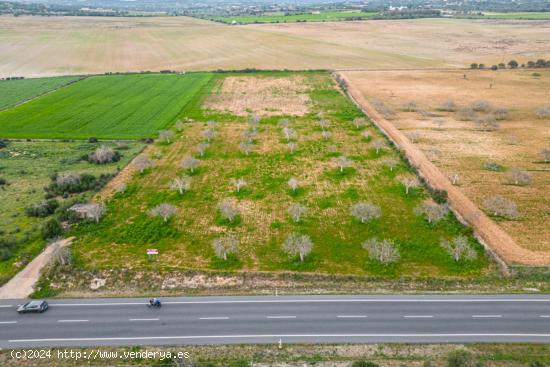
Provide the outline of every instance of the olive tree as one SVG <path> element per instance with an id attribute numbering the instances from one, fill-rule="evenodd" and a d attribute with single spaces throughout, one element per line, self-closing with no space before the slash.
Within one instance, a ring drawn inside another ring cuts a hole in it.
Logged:
<path id="1" fill-rule="evenodd" d="M 218 205 L 218 209 L 222 218 L 229 220 L 229 222 L 232 222 L 236 217 L 239 213 L 239 210 L 236 203 L 232 200 L 229 198 L 224 198 Z"/>
<path id="2" fill-rule="evenodd" d="M 158 216 L 162 217 L 165 223 L 167 222 L 169 218 L 173 216 L 176 213 L 177 209 L 174 205 L 169 204 L 165 203 L 162 203 L 155 207 L 150 210 L 150 214 L 154 216 Z"/>
<path id="3" fill-rule="evenodd" d="M 146 156 L 139 156 L 134 159 L 133 163 L 138 170 L 142 173 L 147 169 L 151 167 L 153 164 L 152 160 Z"/>
<path id="4" fill-rule="evenodd" d="M 181 194 L 182 194 L 190 189 L 192 178 L 187 176 L 182 176 L 184 177 L 177 177 L 173 179 L 170 183 L 170 188 L 177 191 Z"/>
<path id="5" fill-rule="evenodd" d="M 511 219 L 515 219 L 519 217 L 517 206 L 515 203 L 499 195 L 495 195 L 484 200 L 484 206 L 492 215 L 506 218 Z"/>
<path id="6" fill-rule="evenodd" d="M 325 119 L 321 119 L 320 121 L 319 119 L 319 124 L 321 128 L 323 131 L 327 129 L 330 125 L 330 123 L 329 121 Z"/>
<path id="7" fill-rule="evenodd" d="M 290 256 L 294 256 L 298 255 L 302 263 L 305 257 L 312 251 L 313 244 L 309 236 L 296 233 L 288 235 L 283 245 L 283 250 Z"/>
<path id="8" fill-rule="evenodd" d="M 251 144 L 252 144 L 254 140 L 257 136 L 258 135 L 257 131 L 248 129 L 249 130 L 245 130 L 242 135 L 243 140 Z"/>
<path id="9" fill-rule="evenodd" d="M 308 211 L 307 207 L 297 203 L 293 203 L 287 210 L 288 213 L 292 218 L 294 222 L 298 222 L 300 221 L 302 217 L 306 215 Z"/>
<path id="10" fill-rule="evenodd" d="M 210 144 L 206 142 L 202 142 L 197 145 L 197 151 L 201 157 L 204 156 L 205 152 L 208 148 L 210 145 Z"/>
<path id="11" fill-rule="evenodd" d="M 289 149 L 291 154 L 295 154 L 294 153 L 297 148 L 297 143 L 293 142 L 288 142 L 287 145 L 288 149 Z"/>
<path id="12" fill-rule="evenodd" d="M 541 158 L 543 162 L 550 162 L 550 148 L 544 148 L 540 153 Z"/>
<path id="13" fill-rule="evenodd" d="M 418 215 L 424 215 L 429 223 L 434 223 L 439 221 L 447 216 L 449 212 L 448 206 L 444 204 L 439 204 L 431 200 L 425 200 L 422 204 L 415 208 L 415 213 Z"/>
<path id="14" fill-rule="evenodd" d="M 484 100 L 477 100 L 471 103 L 471 109 L 477 112 L 488 112 L 490 111 L 492 107 L 490 103 L 488 101 Z"/>
<path id="15" fill-rule="evenodd" d="M 440 244 L 442 248 L 446 250 L 453 260 L 457 262 L 461 260 L 473 260 L 477 258 L 477 254 L 475 250 L 471 247 L 466 236 L 460 235 L 449 241 L 445 239 L 441 239 Z"/>
<path id="16" fill-rule="evenodd" d="M 237 192 L 238 193 L 242 187 L 247 186 L 247 181 L 243 178 L 239 178 L 237 179 L 232 179 L 231 182 L 233 186 L 234 186 Z"/>
<path id="17" fill-rule="evenodd" d="M 290 122 L 288 119 L 280 119 L 278 123 L 279 127 L 284 128 L 289 126 Z"/>
<path id="18" fill-rule="evenodd" d="M 254 114 L 253 114 L 249 116 L 248 121 L 249 124 L 252 130 L 256 131 L 258 127 L 261 120 L 261 119 L 258 115 Z"/>
<path id="19" fill-rule="evenodd" d="M 251 151 L 253 146 L 254 145 L 249 142 L 246 141 L 242 142 L 241 142 L 239 146 L 241 150 L 242 151 L 248 156 Z"/>
<path id="20" fill-rule="evenodd" d="M 550 108 L 547 106 L 540 106 L 542 107 L 538 107 L 535 111 L 537 118 L 542 119 L 546 119 L 550 118 Z"/>
<path id="21" fill-rule="evenodd" d="M 184 157 L 181 162 L 181 166 L 185 169 L 189 170 L 192 174 L 200 165 L 201 161 L 197 159 L 192 156 L 188 155 L 189 156 Z"/>
<path id="22" fill-rule="evenodd" d="M 368 141 L 368 139 L 369 141 L 372 137 L 371 133 L 367 130 L 368 131 L 365 131 L 361 134 L 364 139 Z"/>
<path id="23" fill-rule="evenodd" d="M 406 135 L 412 143 L 416 143 L 420 138 L 420 133 L 415 131 L 412 131 L 406 134 Z"/>
<path id="24" fill-rule="evenodd" d="M 408 195 L 411 189 L 414 188 L 420 187 L 421 184 L 419 179 L 416 176 L 412 175 L 404 175 L 399 177 L 399 180 L 405 188 L 405 193 Z"/>
<path id="25" fill-rule="evenodd" d="M 480 130 L 485 131 L 493 131 L 498 129 L 499 125 L 494 115 L 490 114 L 483 116 L 476 116 L 474 119 L 474 123 L 478 126 Z"/>
<path id="26" fill-rule="evenodd" d="M 321 131 L 323 132 L 321 133 L 324 140 L 329 140 L 331 136 L 332 135 L 330 131 L 324 130 L 325 131 Z"/>
<path id="27" fill-rule="evenodd" d="M 532 177 L 530 173 L 528 171 L 519 169 L 518 168 L 514 168 L 507 172 L 506 176 L 509 184 L 520 186 L 527 186 L 531 184 L 532 182 Z"/>
<path id="28" fill-rule="evenodd" d="M 362 247 L 368 252 L 370 258 L 379 262 L 384 265 L 396 262 L 400 259 L 400 255 L 399 251 L 395 245 L 392 241 L 386 239 L 380 240 L 375 237 L 367 240 L 362 243 Z"/>
<path id="29" fill-rule="evenodd" d="M 96 223 L 99 223 L 100 218 L 105 214 L 106 210 L 106 208 L 104 204 L 100 203 L 90 203 L 85 207 L 86 213 L 88 217 L 93 219 Z"/>
<path id="30" fill-rule="evenodd" d="M 459 185 L 460 178 L 459 174 L 455 172 L 450 174 L 449 177 L 450 180 L 453 185 Z"/>
<path id="31" fill-rule="evenodd" d="M 407 111 L 408 112 L 415 112 L 418 110 L 418 106 L 416 102 L 414 101 L 407 101 L 403 106 L 403 110 Z"/>
<path id="32" fill-rule="evenodd" d="M 89 157 L 89 161 L 98 164 L 104 164 L 113 162 L 119 159 L 120 156 L 118 154 L 112 147 L 101 146 L 96 149 Z"/>
<path id="33" fill-rule="evenodd" d="M 475 111 L 473 109 L 465 107 L 466 108 L 461 108 L 457 110 L 457 118 L 462 121 L 472 121 L 474 118 L 475 120 L 476 115 Z"/>
<path id="34" fill-rule="evenodd" d="M 295 192 L 298 188 L 299 186 L 299 182 L 297 178 L 293 177 L 291 177 L 288 181 L 287 183 L 291 190 Z"/>
<path id="35" fill-rule="evenodd" d="M 397 160 L 393 158 L 388 158 L 384 160 L 383 164 L 391 170 L 389 171 L 393 171 L 399 163 L 398 160 Z"/>
<path id="36" fill-rule="evenodd" d="M 177 122 L 176 120 L 175 126 L 178 132 L 181 132 L 183 128 L 184 124 L 182 121 L 178 120 Z"/>
<path id="37" fill-rule="evenodd" d="M 212 242 L 212 246 L 215 252 L 217 257 L 223 259 L 225 262 L 227 259 L 228 254 L 237 252 L 239 244 L 239 240 L 237 238 L 234 234 L 230 234 L 223 237 L 216 239 Z"/>
<path id="38" fill-rule="evenodd" d="M 343 172 L 345 168 L 350 167 L 353 165 L 353 161 L 347 158 L 346 156 L 342 155 L 336 158 L 335 159 L 335 164 L 339 167 L 339 171 L 342 172 Z"/>
<path id="39" fill-rule="evenodd" d="M 351 206 L 350 211 L 351 215 L 357 219 L 361 221 L 361 223 L 366 223 L 371 220 L 379 218 L 381 215 L 381 210 L 379 206 L 369 203 L 364 202 L 360 202 Z"/>
<path id="40" fill-rule="evenodd" d="M 363 126 L 366 125 L 366 120 L 363 118 L 355 118 L 353 121 L 354 126 L 358 129 Z"/>
<path id="41" fill-rule="evenodd" d="M 57 174 L 55 178 L 55 182 L 57 186 L 61 186 L 76 185 L 80 184 L 82 178 L 80 174 L 75 172 L 62 172 Z"/>
<path id="42" fill-rule="evenodd" d="M 217 122 L 213 120 L 209 120 L 207 123 L 207 127 L 211 130 L 214 130 L 217 126 Z"/>
<path id="43" fill-rule="evenodd" d="M 439 110 L 448 112 L 452 112 L 456 111 L 457 107 L 455 102 L 451 99 L 449 99 L 445 101 L 439 106 Z"/>
<path id="44" fill-rule="evenodd" d="M 376 154 L 379 154 L 379 152 L 387 147 L 386 142 L 382 139 L 377 139 L 373 141 L 372 146 L 375 150 Z"/>
<path id="45" fill-rule="evenodd" d="M 173 138 L 174 134 L 173 131 L 169 130 L 162 130 L 160 131 L 159 132 L 159 138 L 166 141 L 168 143 L 170 143 L 170 139 Z"/>
<path id="46" fill-rule="evenodd" d="M 283 133 L 285 137 L 286 140 L 288 141 L 296 139 L 297 134 L 295 130 L 289 127 L 284 127 L 283 129 Z"/>
<path id="47" fill-rule="evenodd" d="M 201 134 L 202 134 L 203 138 L 205 138 L 207 142 L 212 142 L 210 141 L 214 138 L 215 134 L 214 130 L 210 129 L 206 129 L 204 130 L 203 130 Z"/>
<path id="48" fill-rule="evenodd" d="M 492 112 L 496 120 L 508 120 L 510 117 L 510 112 L 508 108 L 502 107 L 497 107 L 499 108 L 494 108 Z"/>

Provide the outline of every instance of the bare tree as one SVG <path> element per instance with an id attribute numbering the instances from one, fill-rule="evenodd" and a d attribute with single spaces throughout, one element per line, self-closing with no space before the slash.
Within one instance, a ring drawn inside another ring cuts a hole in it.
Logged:
<path id="1" fill-rule="evenodd" d="M 440 106 L 439 108 L 441 111 L 452 112 L 456 111 L 457 107 L 455 102 L 451 99 L 444 101 Z"/>
<path id="2" fill-rule="evenodd" d="M 127 185 L 124 183 L 120 184 L 115 188 L 116 189 L 114 190 L 118 193 L 124 193 L 127 189 Z"/>
<path id="3" fill-rule="evenodd" d="M 361 202 L 351 206 L 350 211 L 351 215 L 357 219 L 361 221 L 361 223 L 366 223 L 371 220 L 379 218 L 381 215 L 381 210 L 379 206 L 369 203 Z"/>
<path id="4" fill-rule="evenodd" d="M 288 185 L 291 189 L 291 190 L 295 192 L 298 188 L 299 186 L 299 182 L 297 178 L 293 177 L 291 177 L 288 181 Z"/>
<path id="5" fill-rule="evenodd" d="M 387 105 L 382 101 L 378 100 L 372 100 L 371 103 L 376 110 L 386 118 L 390 119 L 394 117 L 395 116 L 395 112 L 392 108 Z"/>
<path id="6" fill-rule="evenodd" d="M 290 122 L 288 119 L 280 119 L 278 123 L 279 127 L 284 128 L 289 126 Z"/>
<path id="7" fill-rule="evenodd" d="M 209 120 L 207 123 L 207 127 L 211 130 L 214 130 L 217 126 L 217 122 L 213 120 Z"/>
<path id="8" fill-rule="evenodd" d="M 102 146 L 98 148 L 89 156 L 89 160 L 94 163 L 99 164 L 104 164 L 109 163 L 114 161 L 118 156 L 114 149 L 110 147 Z"/>
<path id="9" fill-rule="evenodd" d="M 248 122 L 250 126 L 253 131 L 256 131 L 258 127 L 261 120 L 261 119 L 258 115 L 254 114 L 253 114 L 249 116 Z"/>
<path id="10" fill-rule="evenodd" d="M 488 112 L 490 111 L 492 107 L 490 103 L 485 100 L 477 100 L 473 102 L 472 102 L 471 106 L 472 110 L 476 111 L 477 112 Z"/>
<path id="11" fill-rule="evenodd" d="M 446 250 L 453 259 L 457 262 L 461 260 L 473 260 L 477 258 L 477 254 L 475 250 L 471 247 L 468 241 L 467 237 L 460 235 L 449 241 L 445 239 L 441 239 L 440 243 L 442 248 Z"/>
<path id="12" fill-rule="evenodd" d="M 542 119 L 546 119 L 550 118 L 550 108 L 547 106 L 540 106 L 542 107 L 538 107 L 535 111 L 537 118 Z"/>
<path id="13" fill-rule="evenodd" d="M 201 161 L 189 155 L 185 157 L 184 157 L 181 162 L 181 166 L 185 169 L 187 169 L 191 171 L 191 173 L 194 173 L 195 169 L 199 167 L 201 163 Z"/>
<path id="14" fill-rule="evenodd" d="M 206 142 L 202 142 L 197 145 L 197 151 L 201 157 L 203 157 L 206 151 L 210 145 L 210 144 Z"/>
<path id="15" fill-rule="evenodd" d="M 437 118 L 432 121 L 437 125 L 437 126 L 440 130 L 446 123 L 446 120 L 442 118 Z"/>
<path id="16" fill-rule="evenodd" d="M 253 144 L 250 143 L 250 142 L 244 141 L 246 142 L 241 142 L 239 146 L 242 151 L 248 156 L 251 150 L 252 150 Z"/>
<path id="17" fill-rule="evenodd" d="M 388 167 L 391 170 L 389 171 L 393 171 L 395 168 L 399 163 L 396 159 L 392 158 L 388 158 L 384 160 L 384 165 Z"/>
<path id="18" fill-rule="evenodd" d="M 379 262 L 384 265 L 396 262 L 400 259 L 400 254 L 397 248 L 393 242 L 389 240 L 380 240 L 375 237 L 367 240 L 362 243 L 362 247 L 368 252 L 370 258 Z"/>
<path id="19" fill-rule="evenodd" d="M 408 196 L 410 189 L 419 187 L 421 183 L 420 182 L 420 181 L 416 176 L 412 175 L 405 175 L 399 177 L 399 181 L 402 183 L 405 188 L 405 192 Z"/>
<path id="20" fill-rule="evenodd" d="M 497 107 L 499 108 L 494 108 L 492 112 L 496 120 L 508 120 L 510 116 L 510 112 L 508 108 L 502 107 Z"/>
<path id="21" fill-rule="evenodd" d="M 358 130 L 361 127 L 366 125 L 366 122 L 365 118 L 355 118 L 353 121 L 353 123 Z"/>
<path id="22" fill-rule="evenodd" d="M 294 221 L 295 222 L 299 222 L 303 216 L 307 214 L 308 211 L 307 207 L 297 203 L 293 203 L 287 210 L 288 214 L 291 216 Z"/>
<path id="23" fill-rule="evenodd" d="M 224 198 L 218 205 L 218 209 L 222 217 L 223 218 L 229 220 L 231 223 L 239 213 L 239 210 L 235 202 L 229 198 Z"/>
<path id="24" fill-rule="evenodd" d="M 227 259 L 228 254 L 237 252 L 239 244 L 239 240 L 237 238 L 234 234 L 230 234 L 223 237 L 216 239 L 212 242 L 212 245 L 217 257 L 223 259 L 225 262 Z"/>
<path id="25" fill-rule="evenodd" d="M 295 130 L 289 127 L 284 127 L 283 129 L 283 133 L 285 137 L 286 140 L 288 141 L 296 139 L 296 137 L 297 135 Z"/>
<path id="26" fill-rule="evenodd" d="M 406 134 L 406 135 L 412 143 L 416 143 L 420 138 L 420 133 L 415 131 L 412 131 Z"/>
<path id="27" fill-rule="evenodd" d="M 184 123 L 182 121 L 178 120 L 177 122 L 176 120 L 175 126 L 178 132 L 181 132 L 184 126 Z"/>
<path id="28" fill-rule="evenodd" d="M 418 110 L 418 106 L 416 102 L 414 101 L 407 101 L 403 106 L 403 110 L 407 111 L 408 112 L 415 112 Z"/>
<path id="29" fill-rule="evenodd" d="M 521 186 L 527 186 L 531 184 L 532 184 L 532 177 L 530 173 L 525 170 L 523 170 L 516 168 L 514 168 L 507 172 L 506 176 L 509 184 Z"/>
<path id="30" fill-rule="evenodd" d="M 214 138 L 215 134 L 214 130 L 210 129 L 206 129 L 204 130 L 203 130 L 201 134 L 202 134 L 203 138 L 205 138 L 207 142 L 212 142 L 210 141 Z"/>
<path id="31" fill-rule="evenodd" d="M 91 218 L 97 223 L 99 223 L 100 218 L 105 214 L 106 210 L 106 208 L 104 204 L 100 203 L 91 203 L 87 205 L 86 206 L 86 215 Z"/>
<path id="32" fill-rule="evenodd" d="M 377 139 L 373 141 L 372 146 L 375 150 L 376 154 L 379 154 L 380 150 L 387 148 L 386 142 L 384 140 L 380 139 Z"/>
<path id="33" fill-rule="evenodd" d="M 330 123 L 329 121 L 325 119 L 321 119 L 320 121 L 319 119 L 319 124 L 321 128 L 323 131 L 327 129 L 330 125 Z"/>
<path id="34" fill-rule="evenodd" d="M 346 156 L 342 155 L 338 157 L 335 160 L 336 165 L 339 167 L 340 172 L 343 172 L 345 168 L 349 167 L 353 165 L 353 161 L 347 158 Z"/>
<path id="35" fill-rule="evenodd" d="M 176 190 L 181 194 L 189 190 L 192 182 L 192 178 L 187 176 L 182 176 L 184 177 L 177 177 L 172 180 L 170 184 L 170 188 L 174 190 Z"/>
<path id="36" fill-rule="evenodd" d="M 291 256 L 296 256 L 297 254 L 300 258 L 300 261 L 303 262 L 305 257 L 312 251 L 313 244 L 309 236 L 305 235 L 301 235 L 297 233 L 293 233 L 287 237 L 283 245 L 284 251 Z"/>
<path id="37" fill-rule="evenodd" d="M 550 162 L 550 148 L 544 148 L 540 153 L 541 157 L 543 162 Z"/>
<path id="38" fill-rule="evenodd" d="M 62 186 L 75 185 L 80 184 L 81 180 L 81 176 L 79 173 L 71 172 L 61 172 L 56 175 L 56 177 L 55 181 L 57 186 Z"/>
<path id="39" fill-rule="evenodd" d="M 471 121 L 476 118 L 476 114 L 473 109 L 469 108 L 461 108 L 457 110 L 457 118 L 462 121 Z"/>
<path id="40" fill-rule="evenodd" d="M 162 217 L 165 223 L 167 222 L 169 218 L 173 216 L 176 213 L 177 209 L 174 205 L 169 204 L 165 203 L 162 203 L 150 210 L 150 214 L 154 216 L 158 216 Z"/>
<path id="41" fill-rule="evenodd" d="M 289 149 L 291 154 L 295 154 L 294 153 L 297 148 L 297 143 L 293 142 L 288 142 L 287 145 L 288 149 Z"/>
<path id="42" fill-rule="evenodd" d="M 517 207 L 515 203 L 499 195 L 498 195 L 487 198 L 484 202 L 484 206 L 492 215 L 511 219 L 515 219 L 519 217 L 518 211 Z"/>
<path id="43" fill-rule="evenodd" d="M 455 172 L 450 174 L 449 177 L 450 180 L 453 185 L 459 185 L 460 178 L 459 174 Z"/>
<path id="44" fill-rule="evenodd" d="M 506 135 L 504 139 L 505 143 L 509 145 L 519 145 L 520 142 L 518 137 L 514 135 Z"/>
<path id="45" fill-rule="evenodd" d="M 133 163 L 140 172 L 141 173 L 142 173 L 153 165 L 153 162 L 148 157 L 144 156 L 140 156 L 136 157 Z"/>
<path id="46" fill-rule="evenodd" d="M 231 182 L 232 184 L 235 188 L 237 192 L 238 193 L 242 187 L 247 186 L 247 181 L 243 178 L 239 178 L 237 179 L 232 179 Z"/>
<path id="47" fill-rule="evenodd" d="M 415 213 L 418 215 L 423 215 L 427 218 L 429 223 L 434 223 L 439 221 L 448 215 L 449 210 L 447 205 L 439 204 L 431 200 L 425 200 L 422 204 L 415 209 Z"/>
<path id="48" fill-rule="evenodd" d="M 479 129 L 483 131 L 493 131 L 498 129 L 499 125 L 494 115 L 490 114 L 489 115 L 481 116 L 476 116 L 474 119 L 474 123 L 478 125 Z"/>
<path id="49" fill-rule="evenodd" d="M 166 141 L 168 143 L 170 143 L 170 140 L 174 135 L 173 131 L 169 130 L 163 130 L 159 131 L 159 138 Z"/>
<path id="50" fill-rule="evenodd" d="M 325 140 L 329 140 L 331 136 L 332 135 L 330 131 L 325 131 L 327 130 L 323 131 L 322 132 L 322 136 L 324 139 Z"/>
<path id="51" fill-rule="evenodd" d="M 366 140 L 367 140 L 367 141 L 371 139 L 372 137 L 369 131 L 365 131 L 362 133 L 362 137 Z"/>
<path id="52" fill-rule="evenodd" d="M 70 247 L 58 247 L 54 252 L 52 259 L 53 263 L 56 264 L 63 266 L 71 265 L 73 263 L 73 259 Z"/>
<path id="53" fill-rule="evenodd" d="M 251 144 L 252 144 L 254 140 L 257 136 L 258 134 L 256 130 L 247 129 L 249 130 L 245 130 L 242 135 L 243 140 Z"/>

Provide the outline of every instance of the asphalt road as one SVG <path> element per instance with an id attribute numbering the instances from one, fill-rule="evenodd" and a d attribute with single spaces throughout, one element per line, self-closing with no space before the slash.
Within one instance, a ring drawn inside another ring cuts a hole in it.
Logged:
<path id="1" fill-rule="evenodd" d="M 253 343 L 279 343 L 378 342 L 527 342 L 550 343 L 550 296 L 516 295 L 497 295 L 492 296 L 367 296 L 209 297 L 165 298 L 161 309 L 148 309 L 145 299 L 102 299 L 52 300 L 48 311 L 42 314 L 16 314 L 16 305 L 24 301 L 0 301 L 0 348 L 62 346 L 157 345 Z"/>

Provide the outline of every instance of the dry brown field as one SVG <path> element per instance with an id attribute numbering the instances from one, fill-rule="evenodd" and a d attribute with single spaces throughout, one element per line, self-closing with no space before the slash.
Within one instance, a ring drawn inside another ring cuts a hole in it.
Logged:
<path id="1" fill-rule="evenodd" d="M 405 132 L 446 175 L 459 174 L 459 186 L 478 206 L 483 207 L 483 200 L 494 195 L 501 195 L 518 203 L 520 218 L 516 220 L 498 220 L 499 224 L 523 247 L 531 250 L 550 251 L 550 164 L 541 162 L 540 153 L 543 148 L 550 148 L 550 119 L 538 119 L 535 113 L 536 108 L 550 103 L 550 71 L 533 70 L 495 71 L 362 71 L 344 73 L 348 80 L 370 101 L 381 100 L 396 113 L 390 120 L 396 127 Z M 459 121 L 456 112 L 444 112 L 437 110 L 441 103 L 451 98 L 459 107 L 467 106 L 476 100 L 485 100 L 495 107 L 509 108 L 510 117 L 506 120 L 499 121 L 499 128 L 494 131 L 481 131 L 473 121 Z M 531 175 L 534 183 L 527 186 L 517 186 L 509 184 L 506 177 L 508 171 L 514 168 L 526 169 Z M 507 171 L 497 172 L 486 170 L 482 166 L 486 161 L 501 164 Z M 419 107 L 417 112 L 405 112 L 402 105 L 415 100 Z M 428 112 L 432 117 L 420 112 Z"/>
<path id="2" fill-rule="evenodd" d="M 275 24 L 233 26 L 184 17 L 134 18 L 84 17 L 1 17 L 0 22 L 0 77 L 17 75 L 32 76 L 153 70 L 157 71 L 165 69 L 191 70 L 240 69 L 248 68 L 277 69 L 424 68 L 465 66 L 474 61 L 488 63 L 507 61 L 511 58 L 523 61 L 540 57 L 550 58 L 550 21 L 494 21 L 437 19 L 319 23 Z"/>

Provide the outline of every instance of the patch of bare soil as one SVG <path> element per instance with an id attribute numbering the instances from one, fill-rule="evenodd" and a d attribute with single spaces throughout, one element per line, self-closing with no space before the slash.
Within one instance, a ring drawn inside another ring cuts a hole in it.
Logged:
<path id="1" fill-rule="evenodd" d="M 489 252 L 496 255 L 509 264 L 516 263 L 530 265 L 550 265 L 550 252 L 536 251 L 521 247 L 502 227 L 498 225 L 482 211 L 457 187 L 452 184 L 444 173 L 428 158 L 426 154 L 414 144 L 396 126 L 381 115 L 367 100 L 362 90 L 357 85 L 355 79 L 351 78 L 345 73 L 340 73 L 340 77 L 348 87 L 348 93 L 364 111 L 378 126 L 406 155 L 410 163 L 418 169 L 419 173 L 432 187 L 447 191 L 450 204 L 459 217 L 472 226 L 480 242 L 484 244 Z M 431 159 L 436 160 L 440 152 L 436 152 Z M 411 94 L 409 98 L 413 98 L 415 94 Z M 390 98 L 394 94 L 390 91 Z M 539 230 L 544 231 L 544 227 Z"/>
<path id="2" fill-rule="evenodd" d="M 225 78 L 219 91 L 213 94 L 207 98 L 204 104 L 205 108 L 228 112 L 240 116 L 244 116 L 253 113 L 263 116 L 284 115 L 302 116 L 308 112 L 311 101 L 307 93 L 308 88 L 304 78 L 299 76 L 285 77 L 268 77 L 246 76 L 244 77 L 229 77 Z"/>

